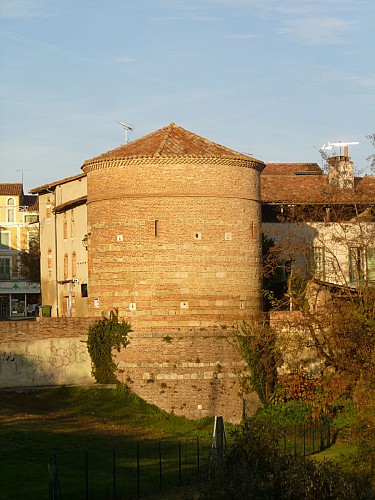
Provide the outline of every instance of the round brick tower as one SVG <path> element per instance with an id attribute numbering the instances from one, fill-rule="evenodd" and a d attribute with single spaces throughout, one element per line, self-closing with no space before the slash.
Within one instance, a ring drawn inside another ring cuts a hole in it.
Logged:
<path id="1" fill-rule="evenodd" d="M 233 325 L 257 314 L 260 309 L 261 262 L 260 215 L 260 172 L 265 165 L 260 161 L 204 139 L 173 124 L 85 162 L 82 168 L 87 175 L 88 195 L 88 233 L 90 314 L 97 316 L 116 307 L 120 315 L 132 323 L 133 329 L 164 332 L 195 328 L 206 329 Z"/>

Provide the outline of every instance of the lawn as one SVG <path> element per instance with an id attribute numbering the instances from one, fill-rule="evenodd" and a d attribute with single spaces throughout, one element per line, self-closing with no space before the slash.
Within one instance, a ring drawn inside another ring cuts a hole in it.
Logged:
<path id="1" fill-rule="evenodd" d="M 0 420 L 1 478 L 0 499 L 49 499 L 50 493 L 49 488 L 55 488 L 55 498 L 76 499 L 86 499 L 137 498 L 180 498 L 171 493 L 182 484 L 194 482 L 206 473 L 212 436 L 213 420 L 192 421 L 166 413 L 144 402 L 123 387 L 109 387 L 76 388 L 68 387 L 10 392 L 0 390 Z M 54 474 L 54 461 L 56 461 L 56 474 Z"/>

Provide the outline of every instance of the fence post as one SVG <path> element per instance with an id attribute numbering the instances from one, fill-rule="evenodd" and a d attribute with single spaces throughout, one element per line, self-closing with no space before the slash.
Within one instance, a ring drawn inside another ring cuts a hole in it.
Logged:
<path id="1" fill-rule="evenodd" d="M 200 473 L 200 447 L 199 438 L 197 435 L 197 475 L 199 479 Z"/>
<path id="2" fill-rule="evenodd" d="M 313 421 L 312 430 L 312 453 L 315 453 L 315 420 Z"/>
<path id="3" fill-rule="evenodd" d="M 51 458 L 50 462 L 48 466 L 49 472 L 49 496 L 50 500 L 57 500 L 58 498 L 62 498 L 60 485 L 58 476 L 57 467 L 57 458 L 55 453 Z"/>
<path id="4" fill-rule="evenodd" d="M 113 500 L 117 499 L 116 498 L 116 452 L 114 447 L 113 449 Z"/>
<path id="5" fill-rule="evenodd" d="M 285 426 L 283 435 L 284 445 L 284 452 L 286 455 L 287 449 L 287 429 Z"/>
<path id="6" fill-rule="evenodd" d="M 331 441 L 330 424 L 330 419 L 328 416 L 327 422 L 328 438 L 327 446 L 330 446 L 331 445 Z"/>
<path id="7" fill-rule="evenodd" d="M 90 499 L 89 498 L 89 485 L 88 468 L 88 453 L 86 450 L 85 455 L 85 482 L 86 496 L 86 500 Z"/>
<path id="8" fill-rule="evenodd" d="M 139 444 L 137 444 L 137 496 L 139 499 L 140 495 L 140 453 Z"/>
<path id="9" fill-rule="evenodd" d="M 159 440 L 159 482 L 160 492 L 162 489 L 162 460 L 161 447 L 161 443 Z"/>
<path id="10" fill-rule="evenodd" d="M 181 443 L 179 440 L 178 444 L 178 448 L 179 466 L 179 484 L 181 487 L 182 481 L 182 472 L 181 455 Z"/>

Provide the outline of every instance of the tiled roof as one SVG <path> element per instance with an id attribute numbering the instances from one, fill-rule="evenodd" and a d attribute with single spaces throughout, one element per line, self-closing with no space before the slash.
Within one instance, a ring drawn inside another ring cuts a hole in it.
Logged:
<path id="1" fill-rule="evenodd" d="M 83 178 L 87 175 L 83 173 L 81 173 L 74 176 L 69 177 L 61 180 L 55 181 L 51 183 L 45 184 L 41 186 L 30 189 L 30 193 L 41 193 L 49 190 L 54 188 L 59 185 L 67 183 L 78 179 Z"/>
<path id="2" fill-rule="evenodd" d="M 321 169 L 317 163 L 267 163 L 265 168 L 263 170 L 263 174 L 268 175 L 294 175 L 310 173 L 320 175 L 323 173 Z"/>
<path id="3" fill-rule="evenodd" d="M 54 213 L 61 213 L 69 209 L 71 209 L 84 204 L 87 202 L 87 195 L 74 199 L 70 200 L 55 207 L 53 210 Z"/>
<path id="4" fill-rule="evenodd" d="M 31 195 L 24 195 L 23 190 L 23 183 L 4 183 L 0 185 L 0 195 L 11 196 L 19 196 L 19 205 L 27 208 L 28 211 L 38 211 L 38 197 Z"/>
<path id="5" fill-rule="evenodd" d="M 375 176 L 369 176 L 354 179 L 354 189 L 336 189 L 329 185 L 328 179 L 328 175 L 323 173 L 320 168 L 316 164 L 268 164 L 261 174 L 261 196 L 262 202 L 271 203 L 351 203 L 355 202 L 362 203 L 375 203 Z M 316 172 L 316 174 L 310 173 L 304 168 L 310 165 L 312 170 L 310 172 Z M 300 170 L 301 165 L 304 169 Z"/>
<path id="6" fill-rule="evenodd" d="M 23 184 L 21 183 L 3 183 L 5 184 L 0 184 L 0 195 L 21 196 L 22 196 L 23 192 Z"/>
<path id="7" fill-rule="evenodd" d="M 259 161 L 251 157 L 235 151 L 201 137 L 172 123 L 167 126 L 134 141 L 90 159 L 83 164 L 86 165 L 94 161 L 110 159 L 117 159 L 147 157 L 179 157 L 183 156 L 198 157 L 227 157 L 238 158 L 255 161 Z"/>

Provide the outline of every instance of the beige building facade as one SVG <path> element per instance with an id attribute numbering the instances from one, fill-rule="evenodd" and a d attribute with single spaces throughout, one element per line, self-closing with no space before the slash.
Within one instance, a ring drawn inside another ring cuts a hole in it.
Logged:
<path id="1" fill-rule="evenodd" d="M 33 283 L 26 280 L 23 272 L 22 255 L 28 253 L 33 249 L 33 245 L 38 245 L 39 237 L 38 214 L 38 200 L 36 196 L 24 195 L 22 183 L 15 184 L 0 184 L 0 318 L 19 318 L 35 315 L 35 309 L 40 299 L 40 283 Z"/>
<path id="2" fill-rule="evenodd" d="M 87 193 L 87 184 L 85 174 L 80 174 L 75 176 L 35 188 L 30 192 L 39 194 L 40 220 L 41 281 L 41 286 L 43 306 L 51 306 L 51 316 L 82 317 L 88 316 L 88 264 L 87 239 L 87 209 L 86 205 Z"/>

